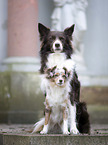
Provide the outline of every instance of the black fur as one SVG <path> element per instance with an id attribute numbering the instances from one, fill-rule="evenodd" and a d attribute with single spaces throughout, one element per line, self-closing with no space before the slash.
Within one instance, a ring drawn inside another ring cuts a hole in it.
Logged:
<path id="1" fill-rule="evenodd" d="M 85 133 L 90 134 L 90 126 L 89 115 L 87 111 L 86 103 L 84 102 L 78 102 L 77 105 L 77 118 L 76 116 L 77 122 L 77 127 L 80 133 Z"/>
<path id="2" fill-rule="evenodd" d="M 50 29 L 39 23 L 38 25 L 38 29 L 40 34 L 41 47 L 40 51 L 41 63 L 40 73 L 45 73 L 46 68 L 47 68 L 46 64 L 48 60 L 47 59 L 49 54 L 54 53 L 52 49 L 52 44 L 56 37 L 57 37 L 62 41 L 63 47 L 63 51 L 60 53 L 65 52 L 67 60 L 68 59 L 70 59 L 73 52 L 73 48 L 71 43 L 73 31 L 74 31 L 74 25 L 70 26 L 72 27 L 67 28 L 62 32 L 54 31 L 50 31 Z M 73 78 L 70 83 L 71 85 L 71 92 L 69 93 L 70 97 L 70 100 L 73 105 L 74 101 L 77 105 L 77 116 L 76 121 L 77 119 L 78 126 L 77 126 L 80 133 L 90 133 L 90 128 L 89 115 L 87 111 L 86 104 L 81 102 L 80 101 L 80 82 L 79 82 L 77 74 L 75 70 L 74 70 L 73 74 Z"/>
<path id="3" fill-rule="evenodd" d="M 71 92 L 69 93 L 70 95 L 70 100 L 72 104 L 75 102 L 76 102 L 77 109 L 76 110 L 77 116 L 76 114 L 77 127 L 80 133 L 90 134 L 90 124 L 89 115 L 87 111 L 86 103 L 84 102 L 80 102 L 80 82 L 79 82 L 77 74 L 75 70 L 74 71 L 73 78 L 70 83 L 71 85 Z"/>
<path id="4" fill-rule="evenodd" d="M 47 28 L 41 24 L 39 22 L 38 27 L 40 34 L 40 41 L 42 41 L 40 53 L 41 61 L 41 65 L 40 72 L 43 73 L 45 72 L 43 71 L 47 68 L 46 64 L 48 55 L 51 53 L 54 53 L 52 49 L 50 48 L 52 48 L 52 44 L 56 37 L 57 37 L 62 41 L 63 47 L 63 51 L 61 52 L 65 52 L 67 59 L 70 59 L 71 57 L 71 55 L 73 52 L 72 44 L 71 44 L 73 29 L 74 29 L 74 25 L 73 24 L 69 30 L 68 28 L 63 31 L 64 32 L 59 32 L 59 33 L 55 31 L 51 31 L 49 30 L 51 29 Z"/>
<path id="5" fill-rule="evenodd" d="M 79 82 L 77 74 L 75 70 L 74 70 L 73 74 L 73 78 L 70 83 L 71 85 L 70 99 L 70 100 L 72 104 L 75 102 L 77 102 L 75 103 L 79 102 L 80 96 L 80 82 Z"/>

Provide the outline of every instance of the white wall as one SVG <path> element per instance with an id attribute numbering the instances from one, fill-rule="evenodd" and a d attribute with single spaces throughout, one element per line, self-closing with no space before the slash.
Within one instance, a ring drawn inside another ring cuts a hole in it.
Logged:
<path id="1" fill-rule="evenodd" d="M 38 6 L 39 12 L 38 11 L 39 15 L 38 21 L 41 23 L 42 23 L 48 27 L 51 27 L 51 15 L 54 7 L 53 4 L 53 0 L 38 0 L 38 4 L 39 8 Z"/>
<path id="2" fill-rule="evenodd" d="M 108 0 L 88 0 L 87 17 L 88 28 L 87 31 L 85 35 L 85 41 L 84 39 L 85 47 L 84 56 L 89 73 L 97 76 L 98 75 L 108 75 Z"/>

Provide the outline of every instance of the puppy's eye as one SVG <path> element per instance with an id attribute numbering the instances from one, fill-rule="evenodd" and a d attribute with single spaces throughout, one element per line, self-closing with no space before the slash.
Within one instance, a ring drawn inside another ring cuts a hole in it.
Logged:
<path id="1" fill-rule="evenodd" d="M 66 75 L 62 75 L 63 78 L 66 78 Z"/>
<path id="2" fill-rule="evenodd" d="M 60 75 L 56 74 L 53 76 L 57 77 Z"/>

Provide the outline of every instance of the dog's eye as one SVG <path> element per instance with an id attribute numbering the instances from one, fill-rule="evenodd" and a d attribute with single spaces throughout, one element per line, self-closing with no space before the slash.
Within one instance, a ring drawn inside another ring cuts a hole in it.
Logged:
<path id="1" fill-rule="evenodd" d="M 62 75 L 63 78 L 66 78 L 66 75 Z"/>
<path id="2" fill-rule="evenodd" d="M 50 36 L 49 39 L 51 40 L 55 40 L 55 36 Z"/>
<path id="3" fill-rule="evenodd" d="M 53 76 L 57 77 L 60 75 L 56 74 Z"/>
<path id="4" fill-rule="evenodd" d="M 52 36 L 52 38 L 54 41 L 56 37 L 54 36 Z"/>
<path id="5" fill-rule="evenodd" d="M 65 39 L 63 37 L 59 37 L 59 38 L 61 41 Z"/>

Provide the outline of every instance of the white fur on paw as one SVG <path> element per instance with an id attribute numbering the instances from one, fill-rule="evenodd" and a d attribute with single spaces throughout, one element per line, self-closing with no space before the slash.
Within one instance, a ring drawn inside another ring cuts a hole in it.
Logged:
<path id="1" fill-rule="evenodd" d="M 71 133 L 68 131 L 64 131 L 63 134 L 68 135 Z"/>
<path id="2" fill-rule="evenodd" d="M 41 130 L 40 134 L 47 134 L 48 130 L 48 124 L 46 125 L 44 125 L 44 127 L 42 131 Z"/>
<path id="3" fill-rule="evenodd" d="M 79 132 L 77 128 L 72 128 L 71 131 L 72 134 L 79 134 Z"/>
<path id="4" fill-rule="evenodd" d="M 43 130 L 39 133 L 42 134 L 47 134 L 47 131 Z"/>

